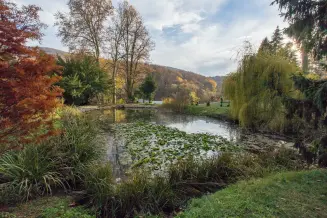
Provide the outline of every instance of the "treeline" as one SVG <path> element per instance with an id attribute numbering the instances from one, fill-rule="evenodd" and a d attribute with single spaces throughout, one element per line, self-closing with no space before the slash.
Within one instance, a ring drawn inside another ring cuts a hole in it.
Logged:
<path id="1" fill-rule="evenodd" d="M 126 1 L 118 3 L 118 7 L 114 9 L 110 0 L 102 1 L 73 0 L 68 2 L 69 13 L 58 12 L 56 15 L 56 22 L 55 24 L 58 28 L 58 36 L 61 37 L 63 44 L 69 47 L 70 52 L 69 56 L 59 58 L 59 65 L 63 66 L 64 72 L 63 77 L 65 81 L 57 84 L 64 89 L 64 97 L 66 103 L 78 105 L 92 103 L 95 101 L 98 103 L 113 103 L 134 102 L 138 98 L 143 98 L 144 96 L 141 91 L 141 84 L 150 73 L 157 84 L 156 95 L 151 94 L 151 98 L 160 99 L 170 97 L 181 88 L 204 100 L 217 96 L 217 85 L 214 80 L 190 72 L 180 71 L 171 68 L 149 65 L 147 62 L 150 56 L 150 51 L 154 49 L 154 44 L 143 22 L 142 18 L 136 9 Z M 86 65 L 92 57 L 98 64 L 100 68 L 94 71 L 90 68 L 79 69 L 75 64 Z M 75 67 L 71 68 L 71 62 L 74 62 Z M 87 74 L 92 74 L 92 76 L 84 76 Z"/>
<path id="2" fill-rule="evenodd" d="M 296 145 L 310 162 L 318 161 L 323 166 L 327 166 L 327 137 L 326 133 L 327 117 L 327 80 L 318 72 L 309 74 L 306 62 L 308 55 L 312 56 L 316 62 L 320 63 L 320 67 L 326 71 L 327 64 L 322 60 L 326 60 L 327 33 L 322 26 L 326 25 L 325 17 L 327 9 L 326 1 L 302 1 L 276 0 L 272 4 L 278 4 L 280 9 L 283 13 L 284 18 L 289 22 L 290 26 L 284 30 L 285 34 L 297 41 L 297 45 L 302 52 L 302 68 L 300 67 L 291 43 L 284 44 L 282 31 L 277 27 L 270 40 L 265 38 L 257 52 L 247 43 L 237 71 L 229 75 L 224 82 L 224 95 L 231 100 L 231 109 L 230 114 L 232 118 L 239 121 L 241 126 L 256 130 L 273 131 L 284 133 L 293 134 L 297 141 Z"/>
<path id="3" fill-rule="evenodd" d="M 1 12 L 0 27 L 1 36 L 0 41 L 0 139 L 1 151 L 7 151 L 6 145 L 19 149 L 23 144 L 32 141 L 40 141 L 50 136 L 60 134 L 59 130 L 55 128 L 53 115 L 62 102 L 77 105 L 89 104 L 93 100 L 103 102 L 110 99 L 115 104 L 117 80 L 121 80 L 122 88 L 126 101 L 133 101 L 135 97 L 135 91 L 139 89 L 144 79 L 145 64 L 154 45 L 140 15 L 136 9 L 126 1 L 119 3 L 117 8 L 113 7 L 110 0 L 68 0 L 68 13 L 58 12 L 55 16 L 58 29 L 58 35 L 62 40 L 63 44 L 70 48 L 70 55 L 56 58 L 47 54 L 38 48 L 26 46 L 27 41 L 42 40 L 42 30 L 47 26 L 40 20 L 39 13 L 42 9 L 35 5 L 30 5 L 19 7 L 14 3 L 6 0 L 0 0 L 0 8 Z M 121 70 L 121 78 L 117 77 L 118 66 Z M 100 55 L 108 58 L 101 60 Z M 149 96 L 147 92 L 141 94 Z"/>
<path id="4" fill-rule="evenodd" d="M 197 96 L 204 102 L 211 94 L 215 99 L 220 97 L 222 85 L 223 77 L 219 76 L 213 77 L 206 77 L 192 72 L 165 66 L 150 64 L 140 63 L 139 68 L 141 72 L 139 76 L 135 81 L 136 92 L 138 93 L 138 89 L 143 81 L 148 75 L 152 76 L 157 86 L 156 90 L 152 98 L 155 100 L 161 100 L 165 98 L 172 97 L 176 90 L 173 88 L 186 82 L 191 90 L 196 92 Z M 116 73 L 116 98 L 120 103 L 126 99 L 124 72 L 123 64 L 119 62 Z M 106 85 L 110 87 L 111 83 L 112 67 L 111 60 L 104 59 L 100 58 L 100 64 L 106 73 L 109 82 Z M 74 55 L 53 49 L 40 47 L 48 54 L 55 55 L 59 59 L 65 60 Z M 111 88 L 108 92 L 103 92 L 98 98 L 94 97 L 92 100 L 100 101 L 100 103 L 112 103 Z M 134 97 L 140 97 L 139 95 Z"/>
<path id="5" fill-rule="evenodd" d="M 168 97 L 172 97 L 175 92 L 177 88 L 183 86 L 191 92 L 195 92 L 198 97 L 203 101 L 206 101 L 206 99 L 212 97 L 216 97 L 219 95 L 221 84 L 217 84 L 217 82 L 211 78 L 207 77 L 191 72 L 177 69 L 173 68 L 155 65 L 151 65 L 152 73 L 153 76 L 158 85 L 158 88 L 156 92 L 155 98 L 159 100 L 159 99 L 163 99 Z"/>
<path id="6" fill-rule="evenodd" d="M 116 104 L 117 79 L 118 69 L 122 71 L 121 77 L 124 83 L 123 88 L 128 102 L 134 101 L 137 81 L 144 72 L 141 68 L 140 65 L 148 60 L 150 56 L 150 51 L 154 49 L 154 42 L 152 41 L 148 31 L 145 26 L 142 18 L 138 11 L 131 5 L 127 1 L 119 2 L 117 8 L 113 8 L 111 0 L 70 0 L 68 3 L 69 13 L 58 12 L 56 15 L 56 22 L 55 24 L 58 28 L 58 36 L 61 37 L 63 44 L 69 47 L 71 53 L 75 54 L 93 57 L 104 72 L 110 71 L 110 90 L 112 97 L 112 102 Z M 100 64 L 100 56 L 104 57 L 101 62 Z M 91 82 L 85 86 L 92 85 L 92 80 Z"/>

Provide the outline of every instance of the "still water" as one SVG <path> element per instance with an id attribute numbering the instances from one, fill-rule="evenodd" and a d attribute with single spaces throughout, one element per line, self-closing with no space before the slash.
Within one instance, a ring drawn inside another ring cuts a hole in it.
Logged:
<path id="1" fill-rule="evenodd" d="M 200 117 L 196 116 L 179 114 L 152 109 L 127 109 L 123 110 L 117 109 L 112 109 L 110 110 L 95 111 L 89 112 L 93 115 L 102 118 L 106 118 L 109 123 L 124 123 L 143 122 L 147 122 L 162 125 L 173 128 L 176 128 L 187 133 L 206 133 L 221 136 L 231 141 L 237 141 L 240 137 L 240 131 L 237 125 L 232 124 L 228 122 L 206 117 Z"/>
<path id="2" fill-rule="evenodd" d="M 100 110 L 87 112 L 97 119 L 104 120 L 109 125 L 114 123 L 118 124 L 123 123 L 135 123 L 136 127 L 138 122 L 148 123 L 162 125 L 167 127 L 176 128 L 181 131 L 191 134 L 192 133 L 207 133 L 211 135 L 221 136 L 229 141 L 234 141 L 238 142 L 241 134 L 239 128 L 235 125 L 231 124 L 227 122 L 205 117 L 199 117 L 195 116 L 178 114 L 154 109 L 127 109 L 123 110 L 115 109 L 109 110 Z M 131 158 L 130 149 L 126 145 L 126 139 L 109 132 L 106 135 L 108 148 L 107 152 L 108 158 L 112 162 L 114 176 L 118 179 L 126 178 L 126 174 L 136 161 Z M 152 155 L 155 151 L 151 151 L 151 146 L 138 151 L 140 155 L 147 152 Z M 166 156 L 163 151 L 159 151 L 161 152 L 157 160 L 160 160 Z M 217 155 L 217 151 L 209 151 L 207 153 L 212 153 L 210 156 Z M 141 144 L 145 142 L 141 141 L 136 143 Z M 151 132 L 150 128 L 147 132 Z M 132 141 L 138 141 L 136 139 Z M 168 144 L 171 143 L 167 141 Z"/>
<path id="3" fill-rule="evenodd" d="M 243 146 L 247 146 L 252 149 L 264 149 L 265 147 L 285 145 L 286 142 L 282 139 L 272 138 L 267 137 L 261 134 L 245 134 L 238 126 L 225 121 L 218 120 L 206 117 L 202 117 L 172 113 L 154 109 L 127 109 L 123 110 L 115 109 L 103 110 L 86 112 L 97 119 L 104 120 L 108 126 L 114 123 L 118 124 L 128 123 L 137 126 L 138 122 L 162 125 L 167 127 L 176 128 L 181 131 L 191 134 L 192 133 L 206 133 L 211 135 L 223 137 L 228 141 L 234 142 Z M 113 166 L 113 171 L 116 178 L 126 178 L 126 173 L 135 162 L 131 156 L 129 149 L 126 145 L 126 139 L 123 137 L 118 137 L 109 131 L 106 135 L 108 148 L 107 152 L 108 158 L 111 162 Z M 145 147 L 137 152 L 138 154 L 146 152 L 152 155 L 153 151 L 149 147 Z M 137 139 L 134 139 L 138 145 L 142 145 L 145 141 L 138 142 Z M 217 151 L 208 151 L 216 155 Z M 143 134 L 151 131 L 151 129 L 147 130 Z M 167 141 L 166 143 L 171 143 Z"/>

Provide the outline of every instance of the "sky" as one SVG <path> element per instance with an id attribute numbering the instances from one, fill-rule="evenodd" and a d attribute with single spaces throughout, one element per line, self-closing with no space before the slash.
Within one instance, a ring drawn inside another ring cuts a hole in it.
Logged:
<path id="1" fill-rule="evenodd" d="M 150 33 L 152 38 L 156 45 L 155 50 L 151 52 L 151 57 L 150 62 L 154 64 L 168 66 L 190 71 L 207 76 L 225 75 L 237 69 L 237 53 L 242 47 L 245 40 L 249 40 L 254 46 L 258 47 L 263 38 L 271 35 L 278 25 L 282 28 L 288 26 L 279 15 L 278 7 L 269 5 L 273 0 L 129 0 L 130 4 L 134 5 L 143 17 L 144 22 Z M 68 0 L 12 0 L 19 4 L 34 4 L 40 6 L 43 10 L 40 15 L 41 21 L 47 24 L 48 28 L 44 32 L 45 35 L 40 46 L 48 47 L 68 51 L 66 47 L 61 44 L 61 40 L 56 36 L 57 30 L 54 26 L 55 19 L 54 14 L 58 11 L 67 12 L 68 8 L 67 4 Z M 117 5 L 118 0 L 113 0 L 113 6 Z"/>

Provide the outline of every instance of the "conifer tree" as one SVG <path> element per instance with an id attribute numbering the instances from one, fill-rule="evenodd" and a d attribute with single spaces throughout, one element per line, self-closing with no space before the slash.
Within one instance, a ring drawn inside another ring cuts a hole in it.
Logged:
<path id="1" fill-rule="evenodd" d="M 274 0 L 271 5 L 277 4 L 282 15 L 287 22 L 288 20 L 289 26 L 284 31 L 291 37 L 295 38 L 302 46 L 307 52 L 313 51 L 314 57 L 318 60 L 327 55 L 327 33 L 326 29 L 327 25 L 327 21 L 326 17 L 327 11 L 327 4 L 326 0 Z"/>
<path id="2" fill-rule="evenodd" d="M 283 34 L 278 25 L 277 27 L 273 34 L 271 43 L 272 47 L 272 51 L 276 53 L 283 45 Z"/>
<path id="3" fill-rule="evenodd" d="M 265 37 L 260 46 L 259 51 L 260 53 L 264 52 L 268 52 L 271 51 L 271 45 L 267 37 Z"/>

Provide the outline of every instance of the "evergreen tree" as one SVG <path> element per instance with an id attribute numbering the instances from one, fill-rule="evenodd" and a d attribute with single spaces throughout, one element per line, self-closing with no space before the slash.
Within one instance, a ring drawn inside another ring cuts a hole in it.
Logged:
<path id="1" fill-rule="evenodd" d="M 317 159 L 320 166 L 326 167 L 327 159 L 327 134 L 323 138 L 321 132 L 310 131 L 313 126 L 316 129 L 320 128 L 324 133 L 327 123 L 327 80 L 316 80 L 307 78 L 307 76 L 300 75 L 292 77 L 295 84 L 295 88 L 303 93 L 305 99 L 296 99 L 292 98 L 286 99 L 287 116 L 290 117 L 297 115 L 303 119 L 306 123 L 299 135 L 297 146 L 305 156 L 311 156 L 311 162 Z M 282 15 L 290 25 L 285 31 L 289 36 L 295 38 L 302 48 L 303 70 L 306 72 L 308 68 L 308 57 L 307 53 L 313 53 L 315 60 L 318 61 L 327 57 L 327 33 L 326 29 L 327 25 L 327 0 L 275 0 L 271 3 L 278 5 Z M 306 142 L 310 139 L 315 141 L 315 151 L 312 153 L 312 147 L 306 147 L 304 141 Z M 321 138 L 319 145 L 317 143 L 319 138 Z"/>
<path id="2" fill-rule="evenodd" d="M 327 39 L 326 41 L 327 33 L 326 29 L 327 23 L 326 15 L 327 13 L 327 5 L 326 0 L 275 0 L 271 3 L 279 5 L 279 9 L 282 13 L 281 14 L 290 25 L 285 31 L 288 35 L 294 38 L 302 44 L 306 51 L 313 51 L 316 58 L 318 60 L 327 55 Z"/>
<path id="3" fill-rule="evenodd" d="M 293 48 L 293 43 L 289 42 L 283 47 L 282 52 L 283 52 L 285 57 L 286 57 L 292 62 L 297 64 L 298 63 L 297 58 L 297 56 L 295 50 Z"/>
<path id="4" fill-rule="evenodd" d="M 277 27 L 273 34 L 271 43 L 273 52 L 277 52 L 283 45 L 282 40 L 283 42 L 283 34 L 279 28 L 279 26 L 277 26 Z"/>
<path id="5" fill-rule="evenodd" d="M 152 99 L 152 97 L 157 87 L 155 82 L 152 76 L 153 75 L 148 75 L 145 79 L 143 83 L 141 84 L 140 89 L 141 93 L 142 93 L 144 98 L 149 100 L 150 103 Z"/>
<path id="6" fill-rule="evenodd" d="M 272 51 L 271 50 L 271 45 L 267 37 L 265 37 L 261 44 L 259 49 L 259 53 L 266 52 Z"/>
<path id="7" fill-rule="evenodd" d="M 98 64 L 96 58 L 81 54 L 83 55 L 74 56 L 64 59 L 58 56 L 58 65 L 63 66 L 62 80 L 57 84 L 65 90 L 63 95 L 65 100 L 65 103 L 69 104 L 80 105 L 84 105 L 89 103 L 89 101 L 92 97 L 96 97 L 97 94 L 104 93 L 109 90 L 109 82 L 107 74 Z"/>

